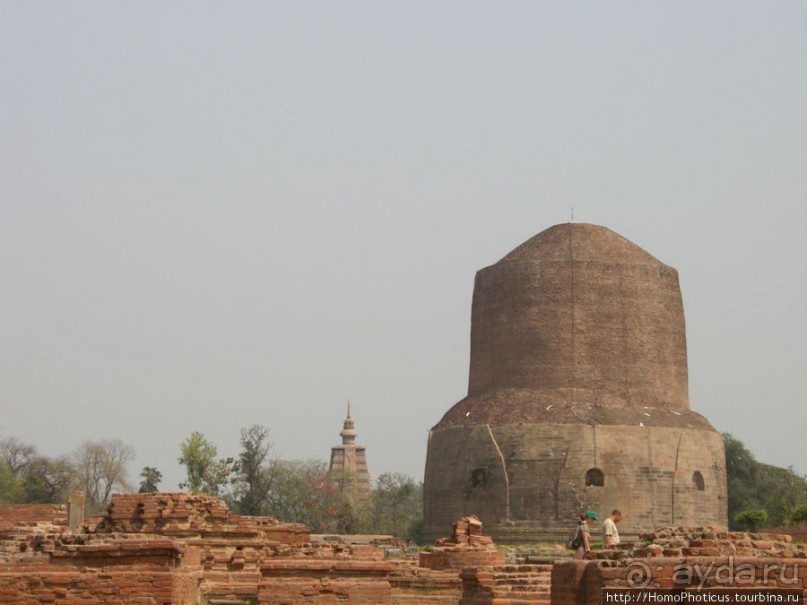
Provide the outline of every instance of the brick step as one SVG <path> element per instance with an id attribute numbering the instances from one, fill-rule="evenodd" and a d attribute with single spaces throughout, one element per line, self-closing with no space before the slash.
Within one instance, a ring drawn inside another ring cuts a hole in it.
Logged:
<path id="1" fill-rule="evenodd" d="M 537 601 L 546 600 L 551 596 L 549 592 L 535 592 L 513 591 L 496 591 L 489 596 L 494 599 L 501 598 L 524 600 L 533 602 Z"/>
<path id="2" fill-rule="evenodd" d="M 545 594 L 549 592 L 552 586 L 548 585 L 528 584 L 518 584 L 502 583 L 491 587 L 493 592 L 497 594 L 502 591 L 506 591 L 526 593 L 538 593 Z"/>
<path id="3" fill-rule="evenodd" d="M 507 594 L 508 595 L 516 595 L 522 598 L 531 598 L 534 596 L 544 596 L 550 593 L 549 587 L 539 590 L 528 590 L 518 587 L 514 587 L 502 586 L 492 592 L 493 595 L 498 596 Z"/>
<path id="4" fill-rule="evenodd" d="M 493 579 L 496 581 L 511 581 L 509 580 L 520 582 L 522 581 L 527 582 L 534 582 L 538 583 L 542 582 L 551 583 L 551 576 L 547 575 L 519 574 L 494 574 Z"/>
<path id="5" fill-rule="evenodd" d="M 463 581 L 471 581 L 472 592 L 465 592 L 461 601 L 464 605 L 551 605 L 551 584 L 552 564 L 518 564 L 500 565 L 482 569 L 466 569 L 461 575 Z"/>
<path id="6" fill-rule="evenodd" d="M 549 577 L 553 574 L 550 570 L 545 571 L 541 570 L 535 571 L 499 571 L 498 569 L 494 569 L 491 573 L 495 576 L 520 576 Z"/>
<path id="7" fill-rule="evenodd" d="M 463 594 L 460 601 L 461 605 L 489 605 L 493 604 L 510 605 L 518 604 L 523 605 L 528 604 L 532 605 L 544 603 L 549 604 L 551 600 L 550 595 L 532 595 L 516 594 L 512 595 L 483 593 L 476 593 L 472 595 Z"/>
<path id="8" fill-rule="evenodd" d="M 496 595 L 498 596 L 489 599 L 469 600 L 465 599 L 461 600 L 462 605 L 550 605 L 551 601 L 548 597 L 543 597 L 539 599 L 525 599 L 522 597 L 509 598 Z"/>
<path id="9" fill-rule="evenodd" d="M 547 576 L 535 576 L 513 575 L 502 576 L 496 575 L 493 579 L 493 584 L 497 586 L 502 585 L 537 586 L 549 586 L 551 583 L 551 577 Z"/>
<path id="10" fill-rule="evenodd" d="M 492 586 L 493 590 L 498 590 L 510 587 L 516 590 L 541 590 L 550 588 L 551 584 L 547 582 L 533 582 L 513 580 L 508 580 L 506 581 L 495 581 Z"/>
<path id="11" fill-rule="evenodd" d="M 214 582 L 227 581 L 231 578 L 237 578 L 243 581 L 255 582 L 259 581 L 262 576 L 260 571 L 255 570 L 241 571 L 235 571 L 210 569 L 205 572 L 205 579 Z"/>
<path id="12" fill-rule="evenodd" d="M 543 596 L 539 598 L 530 598 L 526 599 L 522 596 L 511 597 L 497 596 L 479 596 L 471 597 L 463 596 L 460 602 L 463 605 L 551 605 L 551 598 L 547 596 Z M 417 604 L 421 605 L 422 601 Z"/>
<path id="13" fill-rule="evenodd" d="M 511 565 L 498 565 L 491 568 L 495 573 L 503 572 L 506 573 L 551 573 L 554 564 L 513 564 Z"/>
<path id="14" fill-rule="evenodd" d="M 551 585 L 523 585 L 501 584 L 499 585 L 478 585 L 471 589 L 482 594 L 498 594 L 504 592 L 517 592 L 521 594 L 547 594 L 551 589 Z"/>
<path id="15" fill-rule="evenodd" d="M 421 595 L 408 596 L 410 595 L 394 595 L 391 600 L 397 605 L 424 605 L 424 597 Z M 428 595 L 428 601 L 429 605 L 457 605 L 457 597 L 454 595 Z"/>
<path id="16" fill-rule="evenodd" d="M 232 583 L 227 585 L 219 584 L 206 584 L 210 594 L 214 596 L 218 595 L 218 598 L 227 598 L 233 595 L 256 595 L 258 591 L 258 587 L 254 584 L 238 583 Z"/>

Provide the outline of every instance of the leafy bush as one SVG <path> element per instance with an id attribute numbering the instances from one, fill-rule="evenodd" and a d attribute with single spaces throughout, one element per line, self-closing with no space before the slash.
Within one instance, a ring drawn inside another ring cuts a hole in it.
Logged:
<path id="1" fill-rule="evenodd" d="M 745 527 L 752 532 L 755 532 L 757 527 L 762 525 L 768 520 L 768 513 L 764 510 L 756 509 L 750 509 L 748 510 L 742 511 L 734 517 L 735 522 Z"/>

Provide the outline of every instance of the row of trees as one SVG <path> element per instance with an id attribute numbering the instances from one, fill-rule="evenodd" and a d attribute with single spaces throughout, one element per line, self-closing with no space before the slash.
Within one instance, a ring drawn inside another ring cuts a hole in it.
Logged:
<path id="1" fill-rule="evenodd" d="M 358 490 L 353 477 L 348 474 L 329 472 L 324 462 L 317 460 L 283 460 L 272 457 L 268 428 L 259 424 L 241 430 L 240 451 L 237 457 L 217 458 L 218 450 L 202 433 L 194 432 L 180 444 L 179 462 L 186 468 L 186 479 L 179 486 L 190 491 L 206 492 L 224 499 L 239 514 L 272 516 L 285 521 L 303 523 L 319 532 L 391 534 L 418 542 L 422 531 L 422 484 L 403 474 L 389 473 L 380 475 L 369 494 Z"/>
<path id="2" fill-rule="evenodd" d="M 116 491 L 130 491 L 131 487 L 127 480 L 126 466 L 134 458 L 134 450 L 118 439 L 86 441 L 69 455 L 54 457 L 42 456 L 35 447 L 21 442 L 14 438 L 0 439 L 0 503 L 58 503 L 66 501 L 68 491 L 73 489 L 85 491 L 85 506 L 90 514 L 97 514 L 107 505 L 112 493 Z"/>
<path id="3" fill-rule="evenodd" d="M 726 466 L 728 489 L 728 511 L 730 528 L 740 530 L 748 528 L 755 530 L 762 527 L 774 527 L 791 525 L 807 521 L 807 480 L 793 471 L 792 467 L 782 468 L 758 462 L 742 442 L 726 432 L 723 436 L 726 455 Z"/>
<path id="4" fill-rule="evenodd" d="M 186 477 L 179 488 L 194 492 L 206 492 L 224 499 L 239 514 L 272 516 L 287 522 L 301 522 L 321 532 L 392 534 L 418 541 L 422 525 L 422 484 L 405 475 L 394 473 L 379 475 L 370 494 L 357 491 L 352 477 L 328 472 L 324 462 L 317 460 L 283 460 L 272 457 L 268 428 L 256 424 L 240 431 L 240 451 L 236 457 L 218 457 L 218 448 L 197 431 L 180 444 L 179 462 L 185 467 Z M 98 514 L 108 505 L 112 493 L 133 491 L 134 487 L 128 482 L 126 468 L 134 457 L 133 449 L 118 439 L 86 441 L 70 454 L 57 457 L 42 456 L 34 446 L 23 443 L 14 438 L 0 439 L 0 503 L 65 503 L 69 489 L 84 490 L 88 515 Z M 724 434 L 727 468 L 729 521 L 733 529 L 781 526 L 807 521 L 807 481 L 792 470 L 758 463 L 744 444 L 729 434 Z M 158 491 L 163 476 L 156 467 L 144 467 L 140 475 L 139 492 Z"/>
<path id="5" fill-rule="evenodd" d="M 422 484 L 403 474 L 389 473 L 378 476 L 369 494 L 357 490 L 352 476 L 329 472 L 325 463 L 319 460 L 284 460 L 271 456 L 272 447 L 267 427 L 256 425 L 241 430 L 239 454 L 234 457 L 219 457 L 218 448 L 199 432 L 194 432 L 179 445 L 179 461 L 185 469 L 185 478 L 178 487 L 191 492 L 205 492 L 224 499 L 232 510 L 240 514 L 271 516 L 287 522 L 302 522 L 318 532 L 392 534 L 419 542 L 422 525 Z M 134 450 L 119 440 L 86 441 L 69 455 L 54 457 L 42 456 L 35 447 L 12 438 L 0 439 L 0 503 L 64 503 L 70 490 L 84 490 L 87 515 L 96 515 L 104 510 L 114 492 L 159 492 L 162 474 L 156 467 L 143 467 L 137 488 L 127 480 L 126 466 L 134 459 Z"/>

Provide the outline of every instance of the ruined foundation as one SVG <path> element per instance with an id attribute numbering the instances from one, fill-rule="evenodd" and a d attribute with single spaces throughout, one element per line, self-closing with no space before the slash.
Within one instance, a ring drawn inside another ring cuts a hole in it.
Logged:
<path id="1" fill-rule="evenodd" d="M 599 603 L 602 588 L 625 587 L 637 565 L 646 565 L 650 572 L 645 580 L 648 587 L 687 586 L 675 573 L 680 565 L 699 565 L 706 572 L 690 581 L 727 586 L 720 567 L 734 564 L 736 586 L 782 586 L 803 592 L 807 583 L 807 551 L 788 536 L 719 531 L 713 528 L 669 528 L 642 535 L 639 542 L 596 553 L 591 560 L 568 560 L 569 551 L 553 551 L 560 559 L 505 561 L 505 553 L 485 534 L 475 516 L 455 521 L 453 534 L 418 556 L 390 557 L 394 540 L 389 536 L 362 537 L 361 545 L 349 536 L 322 536 L 313 541 L 307 527 L 266 518 L 235 516 L 220 500 L 203 494 L 136 494 L 115 496 L 105 516 L 86 522 L 79 533 L 69 531 L 67 507 L 55 505 L 0 506 L 0 604 L 131 605 L 544 605 L 578 605 Z M 776 573 L 764 574 L 777 564 Z"/>
<path id="2" fill-rule="evenodd" d="M 246 517 L 233 514 L 221 500 L 204 494 L 156 494 L 115 495 L 105 516 L 87 523 L 79 534 L 68 530 L 66 507 L 50 505 L 0 507 L 0 604 L 37 603 L 137 605 L 232 605 L 241 604 L 292 605 L 305 603 L 359 605 L 412 605 L 425 602 L 457 604 L 461 581 L 456 573 L 416 568 L 414 560 L 385 558 L 384 549 L 370 544 L 313 543 L 307 526 L 279 522 L 266 517 Z"/>
<path id="3" fill-rule="evenodd" d="M 642 535 L 637 543 L 622 545 L 614 549 L 595 552 L 589 560 L 570 560 L 553 565 L 550 602 L 554 605 L 600 605 L 604 589 L 633 589 L 647 592 L 668 591 L 673 593 L 724 590 L 740 593 L 756 589 L 771 590 L 784 589 L 805 597 L 807 593 L 807 551 L 804 546 L 794 544 L 791 535 L 723 531 L 713 528 L 692 528 L 681 527 L 663 529 Z M 704 598 L 698 602 L 722 602 L 713 593 L 711 601 Z"/>

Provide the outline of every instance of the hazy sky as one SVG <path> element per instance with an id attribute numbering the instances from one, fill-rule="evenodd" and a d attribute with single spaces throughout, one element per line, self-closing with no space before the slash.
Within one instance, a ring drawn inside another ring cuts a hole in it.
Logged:
<path id="1" fill-rule="evenodd" d="M 759 460 L 807 473 L 804 449 L 807 424 L 807 2 L 799 1 L 449 2 L 49 2 L 4 0 L 0 13 L 0 437 L 14 436 L 51 456 L 68 452 L 87 439 L 120 438 L 137 450 L 130 477 L 147 465 L 162 469 L 168 491 L 180 480 L 179 442 L 199 430 L 226 455 L 237 455 L 240 428 L 267 424 L 277 457 L 327 459 L 338 438 L 348 401 L 373 474 L 400 471 L 422 479 L 428 429 L 467 391 L 471 297 L 475 273 L 536 233 L 570 219 L 608 226 L 679 271 L 687 321 L 691 407 L 746 443 Z"/>

